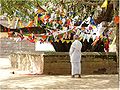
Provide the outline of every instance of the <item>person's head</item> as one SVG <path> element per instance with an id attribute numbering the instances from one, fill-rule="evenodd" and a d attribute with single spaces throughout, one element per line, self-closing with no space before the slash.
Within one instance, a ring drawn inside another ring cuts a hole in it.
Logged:
<path id="1" fill-rule="evenodd" d="M 73 38 L 73 40 L 78 40 L 79 38 L 79 36 L 78 35 L 74 35 Z"/>
<path id="2" fill-rule="evenodd" d="M 103 27 L 107 27 L 108 23 L 109 22 L 103 21 L 101 22 L 102 26 Z"/>

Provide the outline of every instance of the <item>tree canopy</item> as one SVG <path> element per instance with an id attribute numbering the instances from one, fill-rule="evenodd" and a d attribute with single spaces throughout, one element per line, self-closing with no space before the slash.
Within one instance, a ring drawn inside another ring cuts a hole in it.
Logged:
<path id="1" fill-rule="evenodd" d="M 76 14 L 81 15 L 82 18 L 83 18 L 82 16 L 86 16 L 86 14 L 89 14 L 88 15 L 95 11 L 97 9 L 95 8 L 97 5 L 101 5 L 104 1 L 105 0 L 1 0 L 1 2 L 0 6 L 1 12 L 0 14 L 2 15 L 6 14 L 4 15 L 8 15 L 6 16 L 11 18 L 11 19 L 16 16 L 17 17 L 23 18 L 21 19 L 24 20 L 29 20 L 33 18 L 35 14 L 34 11 L 37 7 L 37 5 L 43 6 L 44 5 L 48 3 L 49 2 L 50 2 L 62 5 L 66 10 L 67 8 L 67 12 L 68 11 L 72 10 L 76 12 Z M 86 13 L 80 12 L 85 8 L 87 13 Z M 108 2 L 118 1 L 117 2 L 120 0 L 108 0 Z"/>

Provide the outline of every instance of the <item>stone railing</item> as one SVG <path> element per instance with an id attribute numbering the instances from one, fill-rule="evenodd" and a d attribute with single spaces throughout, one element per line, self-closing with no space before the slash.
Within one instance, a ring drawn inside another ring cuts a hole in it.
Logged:
<path id="1" fill-rule="evenodd" d="M 14 69 L 17 69 L 23 71 L 28 71 L 33 73 L 42 74 L 53 74 L 58 75 L 56 74 L 66 75 L 70 74 L 71 69 L 70 58 L 68 52 L 19 52 L 15 53 L 12 53 L 10 56 L 11 64 Z M 110 54 L 110 52 L 107 54 L 103 52 L 82 52 L 82 74 L 113 74 L 118 73 L 117 68 L 118 70 L 118 63 L 116 58 L 116 54 L 111 52 Z"/>

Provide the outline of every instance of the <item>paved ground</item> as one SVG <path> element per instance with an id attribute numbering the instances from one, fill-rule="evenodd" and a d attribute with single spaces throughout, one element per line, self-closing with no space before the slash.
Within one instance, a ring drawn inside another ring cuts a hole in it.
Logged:
<path id="1" fill-rule="evenodd" d="M 54 89 L 54 90 L 58 89 L 60 90 L 60 89 L 64 90 L 69 89 L 74 90 L 72 89 L 79 90 L 118 90 L 118 77 L 117 73 L 116 75 L 82 75 L 82 78 L 71 78 L 71 76 L 70 75 L 66 76 L 60 75 L 27 75 L 13 74 L 9 73 L 11 72 L 11 67 L 9 59 L 5 58 L 0 58 L 0 90 L 27 90 L 39 90 Z"/>

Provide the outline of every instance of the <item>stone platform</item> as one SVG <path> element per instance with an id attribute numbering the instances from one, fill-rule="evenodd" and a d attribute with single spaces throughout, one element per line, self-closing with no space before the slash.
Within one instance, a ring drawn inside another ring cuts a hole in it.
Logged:
<path id="1" fill-rule="evenodd" d="M 12 67 L 17 70 L 21 71 L 25 71 L 31 73 L 41 74 L 58 75 L 70 75 L 71 66 L 70 65 L 70 58 L 68 52 L 15 52 L 17 53 L 13 53 L 9 56 L 10 58 Z M 118 73 L 117 68 L 118 70 L 118 63 L 116 58 L 116 54 L 114 53 L 109 53 L 107 54 L 103 52 L 104 53 L 98 52 L 82 52 L 82 74 L 114 74 Z"/>

